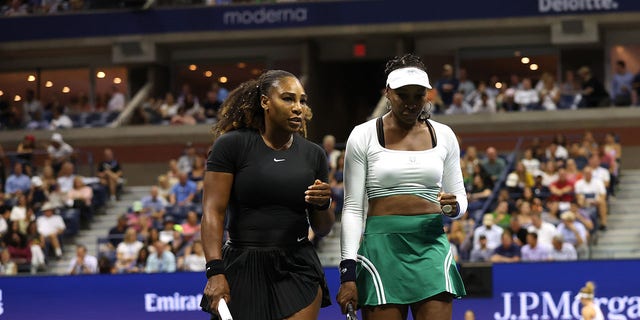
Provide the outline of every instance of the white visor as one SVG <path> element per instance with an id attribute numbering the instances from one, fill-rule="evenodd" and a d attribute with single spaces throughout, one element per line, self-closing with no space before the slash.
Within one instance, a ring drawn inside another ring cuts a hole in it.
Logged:
<path id="1" fill-rule="evenodd" d="M 431 85 L 430 85 L 428 76 L 426 72 L 418 68 L 414 67 L 408 67 L 406 68 L 396 69 L 389 74 L 387 80 L 387 86 L 392 89 L 396 89 L 403 86 L 410 85 L 417 85 L 425 87 L 428 89 L 432 89 Z"/>
<path id="2" fill-rule="evenodd" d="M 595 295 L 586 293 L 580 292 L 576 295 L 575 299 L 592 299 L 595 297 L 593 296 Z"/>

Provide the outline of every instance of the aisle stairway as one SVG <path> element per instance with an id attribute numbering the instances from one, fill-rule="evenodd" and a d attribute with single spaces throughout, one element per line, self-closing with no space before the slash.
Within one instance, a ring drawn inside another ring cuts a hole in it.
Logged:
<path id="1" fill-rule="evenodd" d="M 624 170 L 621 179 L 618 190 L 615 197 L 610 199 L 610 214 L 608 220 L 608 230 L 604 232 L 600 232 L 598 242 L 592 249 L 592 259 L 636 259 L 640 258 L 640 198 L 640 170 L 635 170 Z"/>
<path id="2" fill-rule="evenodd" d="M 83 244 L 87 247 L 89 255 L 97 256 L 97 239 L 108 235 L 109 229 L 116 225 L 118 216 L 126 212 L 133 202 L 140 199 L 149 193 L 149 186 L 129 186 L 125 188 L 120 200 L 109 202 L 104 213 L 96 215 L 90 225 L 89 229 L 80 231 L 74 238 L 65 240 L 63 255 L 60 260 L 49 262 L 48 269 L 48 273 L 55 274 L 65 274 L 70 262 L 75 256 L 76 244 Z"/>

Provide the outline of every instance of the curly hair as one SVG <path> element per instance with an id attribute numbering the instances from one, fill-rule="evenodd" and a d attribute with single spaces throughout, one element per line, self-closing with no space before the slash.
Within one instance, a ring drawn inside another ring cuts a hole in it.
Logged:
<path id="1" fill-rule="evenodd" d="M 408 53 L 410 54 L 405 54 L 401 56 L 397 56 L 387 62 L 385 68 L 385 76 L 387 76 L 393 71 L 397 69 L 405 68 L 410 67 L 415 67 L 420 69 L 426 71 L 426 68 L 420 57 L 414 54 Z"/>
<path id="2" fill-rule="evenodd" d="M 230 92 L 221 107 L 220 119 L 212 128 L 214 139 L 227 132 L 243 128 L 247 128 L 262 132 L 265 128 L 265 120 L 264 111 L 261 105 L 261 95 L 268 95 L 271 88 L 277 81 L 283 78 L 289 77 L 298 78 L 285 70 L 270 70 L 263 73 L 258 79 L 246 81 Z M 306 124 L 311 120 L 312 116 L 311 109 L 305 106 L 303 109 L 303 124 L 299 132 L 306 137 Z"/>

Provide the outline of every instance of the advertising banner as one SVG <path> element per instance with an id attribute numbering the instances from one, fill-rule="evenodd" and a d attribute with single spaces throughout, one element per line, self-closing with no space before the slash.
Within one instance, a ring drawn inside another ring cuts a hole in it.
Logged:
<path id="1" fill-rule="evenodd" d="M 98 37 L 124 35 L 141 35 L 183 32 L 246 30 L 377 24 L 415 22 L 427 22 L 478 19 L 487 19 L 534 16 L 590 14 L 640 11 L 640 1 L 634 0 L 529 0 L 515 1 L 493 0 L 466 0 L 434 2 L 403 0 L 353 0 L 351 1 L 333 1 L 299 2 L 265 5 L 219 6 L 199 6 L 179 8 L 161 8 L 145 10 L 135 10 L 82 12 L 75 14 L 14 17 L 0 19 L 0 42 L 87 37 Z"/>
<path id="2" fill-rule="evenodd" d="M 174 273 L 170 274 L 140 274 L 118 275 L 8 277 L 0 278 L 0 319 L 44 319 L 61 320 L 88 319 L 96 320 L 161 319 L 209 319 L 206 313 L 200 311 L 199 304 L 206 279 L 203 273 Z M 587 281 L 593 281 L 596 285 L 595 302 L 599 304 L 606 319 L 615 320 L 640 319 L 640 278 L 635 274 L 640 268 L 640 261 L 587 261 L 589 262 L 493 264 L 493 297 L 483 299 L 465 298 L 454 301 L 453 319 L 463 319 L 465 311 L 472 310 L 478 319 L 511 320 L 580 319 L 580 303 L 574 297 Z M 333 306 L 321 309 L 320 320 L 344 319 L 335 302 L 339 281 L 337 268 L 325 268 Z"/>

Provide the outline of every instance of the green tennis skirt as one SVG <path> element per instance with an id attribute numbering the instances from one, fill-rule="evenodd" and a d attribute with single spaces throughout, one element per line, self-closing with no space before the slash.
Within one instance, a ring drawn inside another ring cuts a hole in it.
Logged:
<path id="1" fill-rule="evenodd" d="M 410 304 L 427 299 L 443 292 L 448 292 L 458 298 L 466 294 L 462 280 L 457 270 L 446 234 L 443 229 L 442 217 L 438 214 L 406 216 L 397 215 L 368 217 L 362 242 L 358 252 L 357 283 L 360 305 L 371 306 L 390 304 Z"/>

